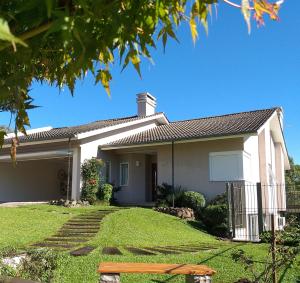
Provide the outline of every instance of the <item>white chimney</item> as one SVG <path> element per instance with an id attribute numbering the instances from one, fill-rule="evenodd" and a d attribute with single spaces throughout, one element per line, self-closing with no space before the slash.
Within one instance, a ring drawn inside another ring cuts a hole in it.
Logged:
<path id="1" fill-rule="evenodd" d="M 138 112 L 138 116 L 147 116 L 155 114 L 156 104 L 156 98 L 150 94 L 148 93 L 139 93 L 141 94 L 137 94 L 137 100 Z"/>

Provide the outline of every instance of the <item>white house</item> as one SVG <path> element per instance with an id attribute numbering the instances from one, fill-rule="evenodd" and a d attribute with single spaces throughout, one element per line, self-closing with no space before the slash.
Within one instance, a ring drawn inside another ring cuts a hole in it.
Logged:
<path id="1" fill-rule="evenodd" d="M 231 181 L 255 184 L 259 182 L 266 185 L 284 184 L 284 171 L 289 169 L 288 156 L 283 134 L 283 113 L 281 108 L 275 108 L 181 121 L 170 122 L 164 113 L 156 113 L 156 99 L 148 93 L 137 94 L 137 115 L 129 117 L 98 121 L 79 126 L 58 128 L 47 127 L 28 131 L 28 136 L 20 136 L 20 143 L 17 156 L 18 161 L 16 169 L 11 163 L 9 153 L 11 136 L 6 137 L 4 146 L 0 151 L 0 202 L 19 201 L 40 201 L 61 198 L 69 188 L 72 200 L 80 198 L 80 167 L 84 160 L 96 157 L 105 160 L 107 181 L 123 188 L 117 195 L 119 203 L 136 204 L 146 204 L 154 201 L 156 185 L 165 182 L 201 192 L 209 199 L 225 191 L 225 182 Z M 284 208 L 285 201 L 279 205 Z M 282 190 L 278 194 L 284 194 Z"/>

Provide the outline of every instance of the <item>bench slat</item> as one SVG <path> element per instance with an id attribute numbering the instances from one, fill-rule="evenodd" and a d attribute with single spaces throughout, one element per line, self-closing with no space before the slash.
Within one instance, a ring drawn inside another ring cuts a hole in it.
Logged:
<path id="1" fill-rule="evenodd" d="M 214 270 L 205 265 L 183 264 L 171 264 L 137 263 L 125 263 L 109 262 L 100 263 L 98 270 L 99 273 L 111 274 L 128 273 L 138 273 L 161 274 L 173 274 L 194 275 L 206 275 L 210 276 L 216 273 Z"/>

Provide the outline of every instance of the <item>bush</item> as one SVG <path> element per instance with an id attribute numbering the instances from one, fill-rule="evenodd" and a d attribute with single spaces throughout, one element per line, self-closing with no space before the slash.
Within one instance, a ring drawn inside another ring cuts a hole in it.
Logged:
<path id="1" fill-rule="evenodd" d="M 32 250 L 27 252 L 28 257 L 23 261 L 19 272 L 22 278 L 44 282 L 52 282 L 53 277 L 55 269 L 66 259 L 66 256 L 61 253 L 58 253 L 51 250 L 42 248 L 43 249 Z"/>
<path id="2" fill-rule="evenodd" d="M 216 236 L 224 237 L 228 236 L 228 218 L 227 216 L 228 212 L 227 199 L 226 194 L 218 196 L 216 198 L 211 201 L 210 202 L 202 211 L 201 215 L 201 219 L 207 231 L 212 234 Z"/>
<path id="3" fill-rule="evenodd" d="M 113 186 L 110 184 L 104 184 L 100 187 L 99 194 L 99 199 L 103 201 L 108 204 L 111 204 L 113 197 Z"/>
<path id="4" fill-rule="evenodd" d="M 169 206 L 173 206 L 173 194 L 174 196 L 174 204 L 175 206 L 179 206 L 181 201 L 182 193 L 183 195 L 183 190 L 181 186 L 176 186 L 173 191 L 173 186 L 166 183 L 162 183 L 162 185 L 161 186 L 157 186 L 157 197 L 156 206 L 162 206 L 166 207 Z"/>
<path id="5" fill-rule="evenodd" d="M 276 238 L 277 242 L 285 246 L 291 246 L 296 247 L 300 246 L 300 226 L 295 218 L 291 218 L 288 222 L 284 229 L 285 230 L 276 231 Z M 260 238 L 262 242 L 267 243 L 271 243 L 272 237 L 272 235 L 270 231 L 265 231 L 260 234 Z"/>
<path id="6" fill-rule="evenodd" d="M 203 195 L 201 193 L 193 191 L 186 191 L 182 193 L 181 200 L 181 207 L 187 207 L 192 209 L 198 214 L 205 205 L 205 199 Z"/>
<path id="7" fill-rule="evenodd" d="M 54 273 L 58 266 L 66 263 L 62 263 L 68 258 L 65 254 L 55 252 L 49 249 L 43 248 L 20 252 L 13 248 L 5 248 L 0 251 L 0 276 L 9 277 L 15 277 L 27 279 L 47 283 L 53 281 Z M 22 254 L 26 255 L 20 262 L 20 264 L 14 267 L 2 263 L 1 259 L 5 257 L 13 257 Z"/>
<path id="8" fill-rule="evenodd" d="M 99 189 L 100 177 L 100 169 L 103 165 L 102 161 L 98 159 L 94 158 L 93 158 L 89 160 L 85 160 L 81 167 L 81 174 L 83 182 L 81 194 L 81 200 L 89 201 L 90 204 L 94 204 L 96 202 L 97 198 L 97 194 Z"/>

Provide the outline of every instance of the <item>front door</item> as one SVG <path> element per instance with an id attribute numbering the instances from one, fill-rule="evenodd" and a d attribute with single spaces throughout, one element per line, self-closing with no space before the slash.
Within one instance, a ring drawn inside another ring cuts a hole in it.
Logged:
<path id="1" fill-rule="evenodd" d="M 151 178 L 152 194 L 152 201 L 156 201 L 156 197 L 157 195 L 156 191 L 157 185 L 157 163 L 152 163 L 151 166 Z"/>

